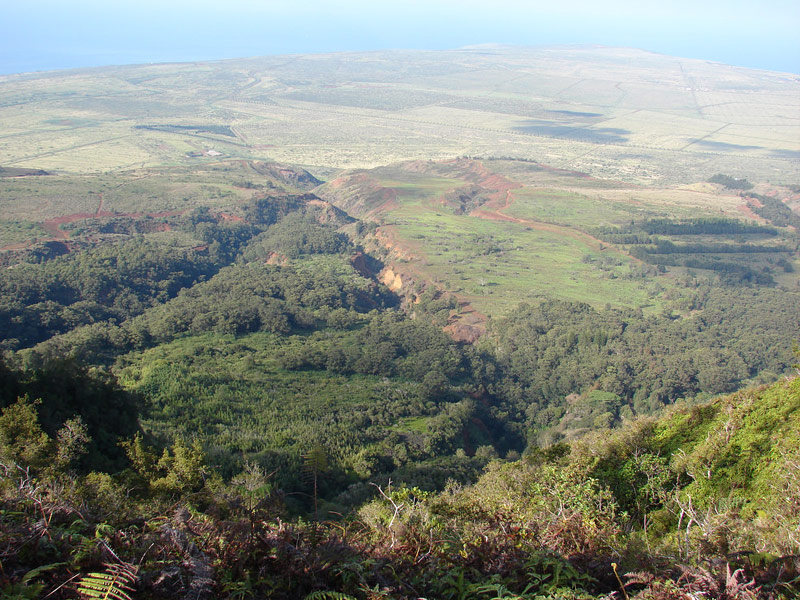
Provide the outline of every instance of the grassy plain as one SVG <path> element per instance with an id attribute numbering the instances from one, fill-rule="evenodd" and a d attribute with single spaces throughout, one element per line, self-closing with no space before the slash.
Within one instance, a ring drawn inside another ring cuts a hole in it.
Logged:
<path id="1" fill-rule="evenodd" d="M 653 218 L 680 220 L 724 218 L 763 223 L 737 194 L 709 184 L 663 188 L 638 186 L 522 161 L 464 159 L 434 163 L 418 161 L 346 174 L 317 189 L 317 193 L 356 215 L 380 223 L 378 239 L 389 251 L 389 266 L 405 282 L 430 282 L 455 294 L 462 303 L 492 317 L 505 315 L 521 302 L 536 302 L 549 297 L 586 302 L 600 308 L 605 305 L 636 307 L 655 313 L 664 309 L 664 292 L 676 288 L 677 280 L 689 272 L 680 266 L 658 269 L 630 256 L 628 248 L 605 242 L 597 237 L 602 227 L 624 227 Z M 788 255 L 762 252 L 748 255 L 734 253 L 705 255 L 707 260 L 732 261 L 773 272 L 782 286 L 797 286 L 797 275 L 775 267 L 776 260 L 796 260 Z M 784 244 L 783 238 L 759 241 L 745 235 L 735 239 L 695 235 L 670 237 L 677 243 L 706 244 L 734 243 Z"/>
<path id="2" fill-rule="evenodd" d="M 546 297 L 555 297 L 601 305 L 610 302 L 615 305 L 640 306 L 653 306 L 654 302 L 645 281 L 632 278 L 635 267 L 631 259 L 611 251 L 605 255 L 580 240 L 553 232 L 535 230 L 523 224 L 477 219 L 469 216 L 449 215 L 433 210 L 421 211 L 417 208 L 395 211 L 397 221 L 390 227 L 395 234 L 423 244 L 424 259 L 416 266 L 433 280 L 471 304 L 482 313 L 497 316 L 505 314 L 522 301 L 534 302 Z M 594 265 L 593 261 L 600 261 L 603 270 Z M 603 262 L 607 255 L 610 262 Z"/>
<path id="3" fill-rule="evenodd" d="M 438 159 L 461 155 L 512 156 L 628 181 L 682 183 L 703 180 L 717 172 L 787 183 L 799 181 L 800 131 L 796 118 L 800 111 L 799 82 L 789 74 L 765 72 L 617 48 L 546 48 L 481 47 L 447 51 L 399 51 L 258 58 L 185 64 L 145 65 L 6 76 L 0 78 L 0 155 L 4 166 L 32 167 L 79 173 L 198 163 L 209 150 L 231 158 L 264 159 L 319 168 L 362 168 L 415 159 Z M 214 133 L 228 126 L 236 137 Z"/>
<path id="4" fill-rule="evenodd" d="M 726 217 L 740 219 L 750 217 L 742 211 L 743 201 L 733 195 L 705 193 L 679 189 L 644 189 L 582 190 L 578 188 L 526 188 L 512 192 L 513 200 L 502 213 L 512 216 L 577 227 L 584 230 L 606 225 L 622 225 L 634 220 L 663 217 L 668 217 L 676 219 Z"/>
<path id="5" fill-rule="evenodd" d="M 328 186 L 319 192 L 361 217 L 367 208 L 385 221 L 381 232 L 394 246 L 405 272 L 452 290 L 488 314 L 503 314 L 519 301 L 549 296 L 659 309 L 658 290 L 672 285 L 672 274 L 643 277 L 643 264 L 592 237 L 594 228 L 650 218 L 730 217 L 759 220 L 736 194 L 697 184 L 720 172 L 757 181 L 790 184 L 800 182 L 800 85 L 796 77 L 616 48 L 519 48 L 491 46 L 439 52 L 403 51 L 272 57 L 185 64 L 128 66 L 0 77 L 0 167 L 45 169 L 55 176 L 0 178 L 0 245 L 6 247 L 39 239 L 55 232 L 50 220 L 77 214 L 182 212 L 199 205 L 231 213 L 261 191 L 263 178 L 246 165 L 257 158 L 310 167 L 315 172 L 335 176 L 337 169 L 362 168 L 372 190 L 350 186 L 355 204 Z M 513 189 L 488 187 L 458 212 L 447 195 L 471 194 L 470 187 L 486 182 L 428 163 L 462 155 L 496 157 L 481 164 L 492 173 L 513 183 Z"/>

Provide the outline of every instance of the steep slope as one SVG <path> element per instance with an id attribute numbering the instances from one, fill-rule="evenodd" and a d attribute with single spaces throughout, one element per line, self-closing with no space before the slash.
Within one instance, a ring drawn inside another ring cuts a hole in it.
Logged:
<path id="1" fill-rule="evenodd" d="M 664 418 L 640 420 L 579 443 L 531 450 L 522 459 L 492 460 L 475 485 L 450 484 L 439 494 L 379 478 L 367 489 L 349 488 L 349 499 L 361 498 L 351 514 L 321 499 L 310 520 L 286 516 L 283 504 L 289 497 L 274 489 L 275 473 L 251 462 L 229 483 L 219 479 L 218 455 L 205 454 L 200 444 L 177 442 L 159 456 L 138 436 L 124 445 L 132 466 L 116 478 L 103 473 L 78 474 L 68 469 L 72 422 L 54 438 L 37 423 L 37 406 L 23 399 L 0 413 L 0 452 L 5 464 L 22 466 L 21 483 L 5 477 L 0 488 L 4 516 L 0 525 L 9 552 L 4 561 L 5 589 L 19 596 L 48 591 L 56 599 L 72 598 L 64 583 L 81 577 L 99 580 L 112 552 L 116 569 L 126 569 L 138 595 L 157 598 L 192 593 L 224 599 L 240 598 L 242 588 L 256 598 L 376 598 L 375 594 L 402 600 L 422 598 L 596 600 L 621 597 L 636 600 L 707 598 L 726 600 L 790 600 L 800 594 L 800 476 L 800 378 L 721 398 L 705 405 L 680 407 Z M 293 468 L 312 472 L 316 507 L 316 483 L 332 479 L 323 451 L 319 447 Z M 406 473 L 423 480 L 434 464 Z"/>

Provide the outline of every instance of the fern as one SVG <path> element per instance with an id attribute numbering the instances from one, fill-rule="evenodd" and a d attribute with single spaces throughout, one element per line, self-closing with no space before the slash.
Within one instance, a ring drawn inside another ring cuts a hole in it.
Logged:
<path id="1" fill-rule="evenodd" d="M 38 584 L 31 583 L 34 579 L 49 571 L 56 569 L 67 564 L 64 562 L 59 562 L 46 565 L 43 565 L 28 571 L 18 583 L 12 584 L 8 583 L 0 589 L 0 600 L 34 600 L 40 597 L 45 588 L 44 584 Z"/>
<path id="2" fill-rule="evenodd" d="M 303 468 L 304 472 L 313 478 L 313 494 L 315 521 L 319 521 L 318 510 L 318 493 L 317 484 L 320 473 L 328 469 L 329 464 L 325 450 L 320 446 L 314 446 L 309 453 L 303 456 Z"/>
<path id="3" fill-rule="evenodd" d="M 82 599 L 123 600 L 133 600 L 128 592 L 134 591 L 132 586 L 137 580 L 137 569 L 134 565 L 124 563 L 120 564 L 106 564 L 106 572 L 93 572 L 83 577 L 78 584 L 78 592 Z"/>
<path id="4" fill-rule="evenodd" d="M 470 591 L 482 595 L 490 595 L 492 600 L 522 600 L 525 594 L 531 586 L 527 586 L 524 592 L 520 595 L 515 594 L 503 585 L 499 583 L 492 583 L 488 584 L 474 584 L 469 587 Z"/>
<path id="5" fill-rule="evenodd" d="M 26 585 L 22 583 L 18 583 L 14 584 L 8 584 L 0 588 L 0 600 L 35 600 L 42 597 L 40 596 L 46 587 L 42 584 L 38 584 Z"/>
<path id="6" fill-rule="evenodd" d="M 67 564 L 66 562 L 59 562 L 40 566 L 33 569 L 27 572 L 22 578 L 21 583 L 25 585 L 29 584 L 32 580 L 46 572 L 52 570 L 56 569 Z"/>
<path id="7" fill-rule="evenodd" d="M 352 596 L 339 592 L 324 590 L 320 590 L 311 593 L 305 596 L 304 600 L 357 600 Z"/>

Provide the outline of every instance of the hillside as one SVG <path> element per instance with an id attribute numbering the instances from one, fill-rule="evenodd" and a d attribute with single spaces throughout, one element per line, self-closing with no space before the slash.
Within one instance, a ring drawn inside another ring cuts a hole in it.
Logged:
<path id="1" fill-rule="evenodd" d="M 716 598 L 777 600 L 798 593 L 797 414 L 796 344 L 800 337 L 800 209 L 796 77 L 618 49 L 477 47 L 445 52 L 405 51 L 271 57 L 186 64 L 129 66 L 0 77 L 0 541 L 0 597 L 87 597 L 90 583 L 115 598 L 459 598 Z"/>
<path id="2" fill-rule="evenodd" d="M 351 517 L 341 519 L 334 505 L 317 498 L 316 483 L 330 478 L 325 453 L 313 449 L 298 467 L 314 482 L 314 510 L 311 521 L 285 522 L 286 493 L 272 474 L 251 463 L 230 483 L 222 483 L 209 455 L 197 445 L 176 444 L 159 458 L 139 437 L 124 445 L 131 464 L 123 473 L 78 475 L 67 468 L 90 438 L 73 419 L 52 439 L 37 424 L 37 407 L 24 399 L 4 409 L 0 421 L 0 452 L 6 467 L 27 469 L 19 481 L 4 478 L 2 531 L 8 550 L 4 563 L 3 592 L 11 597 L 70 597 L 63 583 L 77 579 L 79 588 L 95 584 L 138 598 L 160 598 L 188 593 L 201 597 L 338 598 L 518 598 L 591 599 L 612 597 L 681 599 L 698 595 L 735 600 L 792 598 L 798 595 L 800 503 L 797 474 L 800 422 L 800 379 L 720 398 L 710 403 L 679 407 L 663 418 L 631 420 L 618 430 L 573 443 L 529 450 L 521 459 L 491 460 L 474 486 L 451 482 L 441 494 L 379 479 Z M 6 383 L 15 379 L 14 372 L 2 371 Z"/>
<path id="3" fill-rule="evenodd" d="M 480 464 L 470 460 L 479 451 L 503 455 L 614 424 L 629 416 L 651 414 L 680 399 L 728 392 L 748 383 L 772 381 L 790 369 L 792 341 L 800 337 L 797 291 L 753 276 L 796 277 L 778 267 L 778 256 L 795 262 L 792 227 L 743 219 L 742 199 L 719 187 L 680 196 L 597 179 L 528 162 L 460 160 L 410 163 L 342 176 L 321 186 L 303 170 L 262 163 L 220 162 L 200 168 L 163 168 L 116 175 L 57 175 L 15 179 L 18 190 L 31 189 L 31 203 L 9 204 L 8 210 L 27 208 L 40 225 L 46 232 L 5 252 L 8 267 L 0 277 L 0 316 L 9 363 L 35 370 L 66 358 L 110 370 L 120 383 L 143 398 L 142 427 L 156 445 L 166 446 L 176 439 L 202 439 L 230 477 L 249 459 L 273 469 L 296 465 L 314 443 L 324 446 L 340 473 L 330 492 L 342 494 L 347 482 L 364 482 L 378 473 L 404 479 L 404 470 L 427 465 L 430 488 L 441 487 L 449 472 L 435 460 L 464 453 L 462 480 L 473 480 Z M 656 256 L 723 257 L 706 269 L 649 263 Z M 68 212 L 81 196 L 96 205 L 95 212 Z M 282 472 L 286 486 L 300 483 L 288 472 Z M 589 210 L 606 216 L 586 221 Z M 739 270 L 714 271 L 721 263 Z"/>
<path id="4" fill-rule="evenodd" d="M 793 215 L 787 205 L 796 195 L 792 190 L 776 186 L 762 190 L 767 196 L 712 184 L 675 187 L 639 186 L 558 169 L 532 161 L 455 159 L 448 161 L 418 161 L 344 173 L 316 189 L 316 193 L 354 216 L 378 224 L 374 237 L 364 243 L 387 258 L 386 284 L 412 296 L 415 285 L 432 286 L 450 293 L 483 316 L 478 318 L 470 312 L 454 316 L 462 336 L 470 326 L 480 331 L 486 316 L 506 316 L 521 302 L 539 302 L 544 297 L 586 302 L 598 306 L 627 306 L 657 313 L 665 309 L 664 295 L 679 293 L 679 280 L 691 272 L 705 277 L 716 274 L 794 289 L 799 284 L 794 266 L 797 257 L 795 228 L 771 229 L 772 221 L 757 214 L 765 197 Z M 707 220 L 728 226 L 702 231 L 687 224 L 693 220 Z M 671 230 L 656 230 L 646 222 L 661 219 L 675 223 Z"/>

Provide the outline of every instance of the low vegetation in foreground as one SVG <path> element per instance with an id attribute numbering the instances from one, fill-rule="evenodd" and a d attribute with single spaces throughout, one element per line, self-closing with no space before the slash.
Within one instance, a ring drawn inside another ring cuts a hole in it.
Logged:
<path id="1" fill-rule="evenodd" d="M 52 436 L 43 429 L 37 403 L 23 397 L 3 410 L 0 420 L 0 455 L 3 469 L 0 535 L 3 542 L 2 594 L 4 598 L 330 598 L 566 599 L 617 598 L 675 600 L 701 597 L 743 600 L 793 598 L 800 592 L 800 436 L 800 378 L 719 398 L 707 404 L 679 407 L 661 418 L 635 419 L 614 432 L 528 451 L 520 458 L 489 461 L 475 485 L 450 483 L 438 494 L 384 479 L 372 483 L 372 493 L 346 516 L 330 511 L 318 492 L 329 471 L 328 456 L 319 446 L 306 453 L 297 471 L 308 483 L 310 509 L 302 519 L 287 514 L 287 492 L 275 485 L 276 475 L 248 462 L 236 477 L 224 481 L 200 445 L 178 442 L 158 453 L 135 435 L 122 444 L 121 469 L 110 473 L 80 468 L 94 439 L 86 422 L 72 417 Z M 89 379 L 108 394 L 120 394 L 111 383 Z"/>

